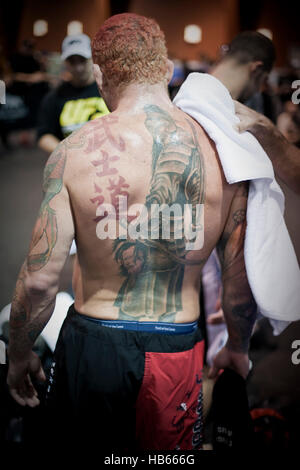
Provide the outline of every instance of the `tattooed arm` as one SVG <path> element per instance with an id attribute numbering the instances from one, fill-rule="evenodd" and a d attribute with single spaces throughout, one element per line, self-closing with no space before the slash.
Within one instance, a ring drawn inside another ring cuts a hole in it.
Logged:
<path id="1" fill-rule="evenodd" d="M 38 357 L 32 350 L 33 344 L 53 313 L 56 294 L 58 290 L 59 276 L 68 255 L 74 234 L 74 228 L 68 193 L 64 181 L 64 173 L 67 155 L 67 146 L 64 141 L 57 148 L 50 157 L 45 167 L 43 188 L 45 194 L 33 232 L 29 251 L 18 278 L 13 298 L 10 319 L 10 329 L 8 353 L 9 357 L 8 385 L 12 396 L 21 405 L 36 406 L 39 402 L 31 380 L 32 376 L 41 381 L 45 377 Z"/>
<path id="2" fill-rule="evenodd" d="M 226 345 L 219 353 L 215 359 L 211 376 L 215 376 L 217 371 L 226 367 L 230 367 L 234 369 L 244 377 L 247 377 L 249 366 L 248 353 L 249 343 L 253 327 L 256 319 L 257 307 L 248 282 L 245 266 L 244 257 L 244 241 L 246 226 L 246 215 L 248 188 L 246 182 L 239 185 L 232 203 L 228 219 L 221 238 L 217 247 L 222 269 L 223 295 L 222 304 L 229 337 Z"/>

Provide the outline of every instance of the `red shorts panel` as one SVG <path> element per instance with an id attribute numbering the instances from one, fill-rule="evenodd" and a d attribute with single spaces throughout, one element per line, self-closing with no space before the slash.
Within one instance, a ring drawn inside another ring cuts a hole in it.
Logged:
<path id="1" fill-rule="evenodd" d="M 203 437 L 203 424 L 202 403 L 203 399 L 202 378 L 204 347 L 204 341 L 200 341 L 191 349 L 180 352 L 169 353 L 145 352 L 145 370 L 142 384 L 136 404 L 136 437 L 139 447 L 145 450 L 186 450 L 201 449 Z"/>

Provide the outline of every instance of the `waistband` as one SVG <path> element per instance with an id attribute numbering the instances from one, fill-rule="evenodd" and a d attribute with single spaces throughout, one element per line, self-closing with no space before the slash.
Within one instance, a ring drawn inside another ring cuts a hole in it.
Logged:
<path id="1" fill-rule="evenodd" d="M 111 328 L 125 330 L 137 331 L 150 332 L 154 332 L 162 334 L 174 335 L 187 334 L 194 332 L 198 328 L 198 323 L 197 321 L 189 323 L 179 323 L 157 322 L 146 322 L 144 321 L 140 322 L 136 321 L 118 320 L 104 320 L 87 316 L 83 314 L 77 312 L 79 316 L 87 320 L 98 324 L 99 325 Z"/>

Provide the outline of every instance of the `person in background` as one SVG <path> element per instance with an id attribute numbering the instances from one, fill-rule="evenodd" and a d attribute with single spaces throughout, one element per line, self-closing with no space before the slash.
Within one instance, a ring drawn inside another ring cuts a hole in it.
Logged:
<path id="1" fill-rule="evenodd" d="M 283 135 L 287 140 L 289 142 L 300 148 L 300 114 L 299 112 L 292 114 L 284 112 L 279 115 L 277 121 L 277 126 Z"/>
<path id="2" fill-rule="evenodd" d="M 84 34 L 66 36 L 62 44 L 62 54 L 61 58 L 64 62 L 66 69 L 71 79 L 62 83 L 55 89 L 49 92 L 45 97 L 41 105 L 38 118 L 37 133 L 38 143 L 39 147 L 48 153 L 51 153 L 63 139 L 79 128 L 88 121 L 110 113 L 103 99 L 100 95 L 94 78 L 92 66 L 90 38 Z"/>
<path id="3" fill-rule="evenodd" d="M 217 65 L 211 69 L 210 74 L 217 78 L 228 90 L 230 94 L 235 100 L 244 101 L 249 101 L 259 93 L 266 82 L 275 60 L 275 49 L 272 41 L 260 33 L 252 31 L 247 31 L 237 35 L 228 46 L 227 51 Z M 214 250 L 203 268 L 202 275 L 202 282 L 204 297 L 204 302 L 206 317 L 208 349 L 206 359 L 210 366 L 214 357 L 223 346 L 227 339 L 227 331 L 221 302 L 222 292 L 222 282 L 220 272 L 220 265 L 217 252 Z"/>
<path id="4" fill-rule="evenodd" d="M 249 131 L 256 137 L 268 155 L 274 167 L 274 171 L 285 184 L 293 191 L 297 194 L 300 194 L 300 149 L 295 145 L 289 142 L 272 122 L 262 114 L 258 113 L 235 100 L 235 107 L 236 113 L 240 120 L 237 130 L 241 132 Z"/>
<path id="5" fill-rule="evenodd" d="M 292 100 L 292 95 L 291 91 L 293 81 L 290 84 L 290 92 L 283 100 L 282 111 L 279 115 L 276 123 L 277 127 L 289 143 L 293 144 L 299 148 L 300 146 L 300 113 L 299 104 L 294 103 Z"/>
<path id="6" fill-rule="evenodd" d="M 10 62 L 13 75 L 13 80 L 20 83 L 25 84 L 37 83 L 45 80 L 45 75 L 40 62 L 37 57 L 37 54 L 35 50 L 35 42 L 31 40 L 24 40 L 21 45 L 20 50 L 14 54 L 11 58 Z"/>
<path id="7" fill-rule="evenodd" d="M 1 120 L 4 128 L 4 143 L 6 143 L 8 133 L 14 130 L 21 130 L 19 137 L 19 141 L 21 145 L 33 145 L 35 140 L 34 130 L 36 126 L 39 106 L 41 101 L 49 90 L 48 77 L 39 59 L 39 55 L 36 49 L 35 41 L 31 39 L 27 39 L 22 41 L 20 48 L 9 59 L 4 77 L 6 85 L 7 95 L 7 101 L 2 112 Z"/>
<path id="8" fill-rule="evenodd" d="M 275 61 L 275 49 L 272 41 L 260 33 L 253 31 L 245 31 L 236 36 L 229 45 L 227 53 L 222 58 L 210 71 L 211 75 L 219 79 L 228 90 L 232 98 L 241 102 L 244 102 L 248 100 L 261 89 L 266 81 Z"/>

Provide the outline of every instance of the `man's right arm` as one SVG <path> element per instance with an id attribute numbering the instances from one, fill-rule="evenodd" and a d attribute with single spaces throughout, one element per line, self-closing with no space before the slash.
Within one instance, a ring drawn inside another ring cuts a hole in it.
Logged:
<path id="1" fill-rule="evenodd" d="M 232 202 L 228 218 L 221 238 L 217 247 L 218 253 L 222 268 L 222 274 L 223 292 L 222 305 L 225 319 L 228 331 L 228 340 L 225 347 L 219 352 L 215 359 L 211 373 L 211 377 L 215 376 L 219 370 L 228 367 L 232 368 L 245 378 L 248 373 L 249 366 L 248 351 L 250 339 L 256 318 L 257 311 L 257 307 L 250 288 L 247 277 L 244 258 L 244 242 L 246 227 L 246 217 L 248 190 L 248 183 L 241 183 L 237 188 L 235 195 Z"/>
<path id="2" fill-rule="evenodd" d="M 283 182 L 284 181 L 295 193 L 300 194 L 300 149 L 288 142 L 282 134 L 270 120 L 261 114 L 236 101 L 235 102 L 235 111 L 241 122 L 238 127 L 239 132 L 249 131 L 255 136 L 262 146 L 271 160 L 273 164 L 275 172 Z"/>

